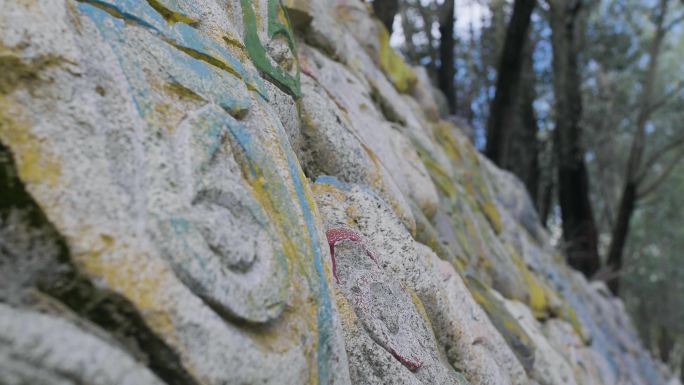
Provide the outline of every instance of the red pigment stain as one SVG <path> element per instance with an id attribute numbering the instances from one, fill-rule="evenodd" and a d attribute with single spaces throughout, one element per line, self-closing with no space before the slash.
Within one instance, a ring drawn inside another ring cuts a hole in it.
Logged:
<path id="1" fill-rule="evenodd" d="M 352 241 L 360 244 L 363 248 L 367 256 L 377 263 L 375 256 L 367 249 L 360 236 L 357 232 L 348 228 L 338 227 L 340 228 L 331 228 L 326 231 L 326 236 L 330 248 L 330 252 L 332 260 L 332 266 L 333 274 L 338 284 L 339 284 L 339 279 L 336 272 L 336 262 L 334 248 L 336 244 L 341 241 Z"/>
<path id="2" fill-rule="evenodd" d="M 300 72 L 310 77 L 318 82 L 318 79 L 307 65 L 303 62 L 303 61 L 299 63 L 300 65 Z"/>
<path id="3" fill-rule="evenodd" d="M 389 351 L 395 358 L 396 359 L 409 369 L 413 371 L 421 367 L 422 367 L 422 363 L 420 361 L 414 360 L 404 357 L 394 350 L 395 349 L 390 348 Z"/>

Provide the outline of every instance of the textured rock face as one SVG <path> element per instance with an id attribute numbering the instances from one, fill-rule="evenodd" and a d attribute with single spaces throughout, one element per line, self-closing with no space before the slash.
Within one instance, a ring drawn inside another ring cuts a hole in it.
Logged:
<path id="1" fill-rule="evenodd" d="M 7 384 L 559 384 L 665 384 L 670 375 L 643 350 L 620 302 L 567 268 L 552 248 L 520 183 L 482 159 L 458 128 L 444 120 L 424 71 L 410 69 L 388 45 L 388 35 L 359 0 L 0 0 L 0 341 L 0 383 Z"/>

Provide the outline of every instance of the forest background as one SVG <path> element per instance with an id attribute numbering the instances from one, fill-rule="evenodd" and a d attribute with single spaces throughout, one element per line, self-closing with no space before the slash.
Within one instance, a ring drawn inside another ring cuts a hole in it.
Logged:
<path id="1" fill-rule="evenodd" d="M 648 348 L 684 379 L 684 222 L 681 215 L 684 203 L 684 103 L 684 0 L 374 0 L 370 5 L 391 33 L 391 43 L 412 64 L 425 66 L 431 78 L 443 93 L 442 109 L 467 130 L 475 145 L 495 163 L 519 176 L 527 188 L 541 218 L 559 248 L 565 252 L 569 264 L 593 280 L 602 280 L 623 300 Z"/>

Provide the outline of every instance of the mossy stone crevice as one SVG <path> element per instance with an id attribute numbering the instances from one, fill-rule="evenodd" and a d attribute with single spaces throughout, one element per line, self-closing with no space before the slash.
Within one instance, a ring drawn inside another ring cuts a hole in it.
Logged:
<path id="1" fill-rule="evenodd" d="M 112 338 L 121 347 L 134 357 L 143 362 L 161 379 L 170 385 L 190 384 L 195 385 L 199 383 L 183 366 L 177 353 L 149 328 L 140 314 L 131 302 L 119 294 L 97 287 L 88 278 L 81 274 L 71 259 L 68 244 L 49 220 L 41 208 L 29 193 L 20 178 L 10 149 L 0 142 L 0 189 L 3 197 L 0 201 L 0 225 L 5 225 L 8 217 L 16 212 L 22 212 L 28 227 L 38 230 L 30 241 L 38 243 L 42 242 L 56 245 L 57 252 L 50 256 L 41 255 L 31 258 L 14 249 L 11 239 L 1 242 L 6 250 L 0 253 L 0 265 L 25 263 L 15 259 L 20 258 L 27 261 L 41 261 L 41 266 L 26 266 L 36 277 L 29 282 L 36 286 L 23 288 L 27 292 L 39 292 L 66 306 L 60 308 L 70 314 L 62 314 L 67 318 L 77 316 L 94 324 L 106 335 Z M 14 300 L 18 306 L 32 306 L 35 299 L 30 294 Z M 5 294 L 0 289 L 0 301 L 4 302 L 8 301 Z M 5 233 L 4 229 L 0 229 L 0 235 Z M 4 258 L 16 260 L 9 261 Z"/>
<path id="2" fill-rule="evenodd" d="M 490 288 L 470 273 L 465 274 L 465 281 L 468 288 L 476 302 L 484 309 L 491 321 L 504 338 L 526 371 L 531 372 L 533 368 L 535 360 L 535 353 L 536 347 L 529 336 L 518 323 L 515 317 L 508 311 L 503 303 L 493 295 Z"/>

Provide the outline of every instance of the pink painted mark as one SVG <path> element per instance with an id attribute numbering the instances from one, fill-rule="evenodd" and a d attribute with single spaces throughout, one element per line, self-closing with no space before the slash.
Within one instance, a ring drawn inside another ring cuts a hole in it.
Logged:
<path id="1" fill-rule="evenodd" d="M 422 362 L 408 358 L 405 357 L 401 355 L 395 350 L 393 348 L 389 348 L 389 351 L 394 357 L 396 359 L 409 369 L 413 371 L 418 369 L 418 368 L 422 367 Z"/>
<path id="2" fill-rule="evenodd" d="M 300 72 L 310 77 L 316 81 L 319 82 L 319 80 L 308 66 L 304 61 L 300 61 L 299 65 L 300 69 Z"/>
<path id="3" fill-rule="evenodd" d="M 329 245 L 332 262 L 333 275 L 339 285 L 339 279 L 337 275 L 335 253 L 334 248 L 337 243 L 345 240 L 359 243 L 363 248 L 367 256 L 373 260 L 377 265 L 377 261 L 375 257 L 367 248 L 363 242 L 359 234 L 353 230 L 348 228 L 338 227 L 340 228 L 331 228 L 326 231 L 326 236 Z"/>

